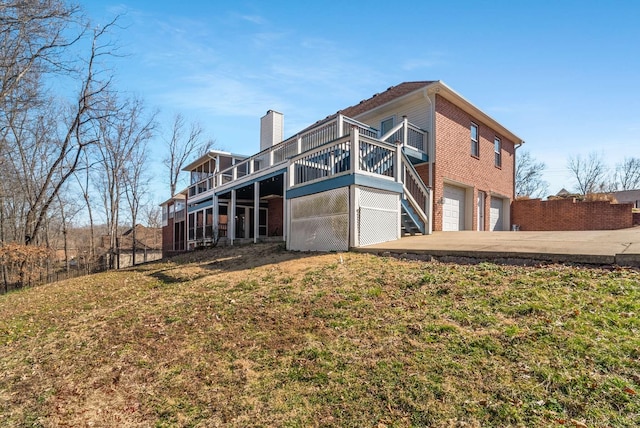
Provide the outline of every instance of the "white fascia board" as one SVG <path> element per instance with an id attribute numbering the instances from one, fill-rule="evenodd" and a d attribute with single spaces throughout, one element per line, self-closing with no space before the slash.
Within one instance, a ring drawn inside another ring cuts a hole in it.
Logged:
<path id="1" fill-rule="evenodd" d="M 492 128 L 503 136 L 509 139 L 516 144 L 525 144 L 524 140 L 513 133 L 506 128 L 497 121 L 469 101 L 461 95 L 445 84 L 441 81 L 437 81 L 427 87 L 428 93 L 435 93 L 444 97 L 463 110 Z"/>

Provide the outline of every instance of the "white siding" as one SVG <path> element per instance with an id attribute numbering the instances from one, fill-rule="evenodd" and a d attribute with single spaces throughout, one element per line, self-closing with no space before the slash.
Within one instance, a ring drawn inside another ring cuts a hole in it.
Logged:
<path id="1" fill-rule="evenodd" d="M 379 130 L 381 121 L 391 116 L 395 116 L 395 124 L 397 124 L 402 120 L 402 116 L 406 115 L 409 122 L 423 129 L 428 130 L 429 122 L 429 112 L 430 106 L 428 101 L 421 95 L 416 95 L 409 99 L 393 102 L 387 106 L 370 113 L 366 113 L 355 118 L 360 121 L 364 122 Z"/>

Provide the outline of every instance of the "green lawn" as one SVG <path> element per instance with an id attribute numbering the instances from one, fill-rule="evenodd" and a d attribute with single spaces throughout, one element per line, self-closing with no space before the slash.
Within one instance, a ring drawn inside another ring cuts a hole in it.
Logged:
<path id="1" fill-rule="evenodd" d="M 633 427 L 640 425 L 640 272 L 627 269 L 603 269 L 561 266 L 519 267 L 491 264 L 463 265 L 399 260 L 362 254 L 308 254 L 283 252 L 278 245 L 220 248 L 130 270 L 100 274 L 0 296 L 0 426 L 159 426 L 276 426 L 297 427 L 320 426 L 387 427 L 421 426 L 452 427 L 508 426 Z"/>

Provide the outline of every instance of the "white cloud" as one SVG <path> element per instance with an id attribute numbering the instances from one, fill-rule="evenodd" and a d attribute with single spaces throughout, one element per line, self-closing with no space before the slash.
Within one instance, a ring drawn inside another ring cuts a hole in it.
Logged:
<path id="1" fill-rule="evenodd" d="M 261 25 L 266 23 L 267 21 L 262 16 L 256 15 L 240 15 L 241 19 L 252 23 Z"/>
<path id="2" fill-rule="evenodd" d="M 209 74 L 193 75 L 186 78 L 189 84 L 181 86 L 179 90 L 166 91 L 162 96 L 165 102 L 178 108 L 204 110 L 214 115 L 227 116 L 243 116 L 258 117 L 265 112 L 265 108 L 281 108 L 285 105 L 277 97 L 261 88 L 260 83 L 240 77 L 234 78 L 218 74 L 213 73 Z"/>

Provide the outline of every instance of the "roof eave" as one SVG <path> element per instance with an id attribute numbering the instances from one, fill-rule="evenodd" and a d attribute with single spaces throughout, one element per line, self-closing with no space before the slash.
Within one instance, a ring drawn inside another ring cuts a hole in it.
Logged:
<path id="1" fill-rule="evenodd" d="M 186 166 L 182 168 L 182 171 L 188 172 L 205 161 L 214 158 L 218 155 L 231 156 L 229 157 L 244 158 L 250 157 L 249 156 L 218 150 L 211 150 L 206 153 L 190 163 Z"/>
<path id="2" fill-rule="evenodd" d="M 437 81 L 430 85 L 426 89 L 429 94 L 434 93 L 443 96 L 457 106 L 482 122 L 488 125 L 496 131 L 502 136 L 507 138 L 517 144 L 524 144 L 525 141 L 502 125 L 497 121 L 454 90 L 441 81 Z"/>

